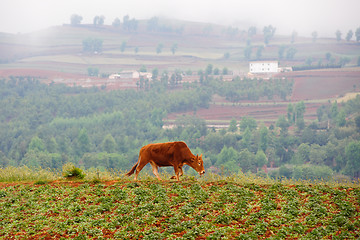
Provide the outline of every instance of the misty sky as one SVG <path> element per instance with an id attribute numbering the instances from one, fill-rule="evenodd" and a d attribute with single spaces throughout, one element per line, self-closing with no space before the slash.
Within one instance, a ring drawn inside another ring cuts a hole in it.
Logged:
<path id="1" fill-rule="evenodd" d="M 272 25 L 277 28 L 277 33 L 290 35 L 294 29 L 302 36 L 310 36 L 310 32 L 317 31 L 320 37 L 325 36 L 335 37 L 335 31 L 339 29 L 343 34 L 343 39 L 350 28 L 354 32 L 360 25 L 360 0 L 220 0 L 126 0 L 9 0 L 0 0 L 0 32 L 17 33 L 24 33 L 70 22 L 70 16 L 75 13 L 84 17 L 82 23 L 91 23 L 95 15 L 105 15 L 105 24 L 110 24 L 117 16 L 122 20 L 123 16 L 128 15 L 132 18 L 141 19 L 146 19 L 156 16 L 160 16 L 185 20 L 216 23 L 235 26 L 246 30 L 250 26 L 255 26 L 261 29 L 266 25 Z"/>

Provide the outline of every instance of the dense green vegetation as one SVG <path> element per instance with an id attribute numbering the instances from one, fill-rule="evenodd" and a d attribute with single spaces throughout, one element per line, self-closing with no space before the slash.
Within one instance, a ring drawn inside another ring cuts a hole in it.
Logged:
<path id="1" fill-rule="evenodd" d="M 55 182 L 51 183 L 37 182 L 33 184 L 21 184 L 1 185 L 0 190 L 0 236 L 7 239 L 24 238 L 41 239 L 45 238 L 70 239 L 101 239 L 105 238 L 120 239 L 195 239 L 199 237 L 210 239 L 256 239 L 260 238 L 277 239 L 358 239 L 360 226 L 359 216 L 360 208 L 360 191 L 358 187 L 333 186 L 302 182 L 294 184 L 285 184 L 278 182 L 263 184 L 252 182 L 239 174 L 235 181 L 230 178 L 219 181 L 192 181 L 156 183 L 152 181 L 132 182 L 121 181 L 96 183 L 84 182 Z"/>
<path id="2" fill-rule="evenodd" d="M 305 104 L 301 102 L 289 105 L 287 116 L 279 116 L 277 123 L 269 128 L 249 117 L 245 117 L 238 123 L 234 120 L 227 130 L 215 131 L 207 128 L 204 120 L 185 116 L 177 120 L 175 129 L 163 129 L 163 119 L 169 113 L 181 111 L 196 111 L 200 108 L 207 108 L 214 93 L 224 96 L 230 100 L 267 98 L 271 99 L 275 96 L 286 98 L 291 92 L 292 80 L 235 80 L 231 82 L 223 82 L 220 77 L 216 78 L 205 75 L 201 83 L 186 84 L 182 87 L 173 87 L 161 81 L 152 81 L 148 87 L 137 90 L 130 90 L 105 92 L 96 88 L 88 89 L 58 85 L 47 86 L 32 78 L 14 78 L 0 80 L 0 104 L 5 107 L 0 108 L 0 163 L 1 167 L 26 165 L 33 168 L 43 168 L 60 169 L 66 162 L 72 162 L 83 169 L 97 168 L 127 170 L 136 160 L 140 147 L 147 143 L 184 140 L 195 153 L 203 153 L 205 158 L 205 167 L 224 174 L 250 171 L 262 175 L 266 174 L 262 169 L 264 165 L 281 168 L 268 172 L 273 177 L 284 176 L 288 177 L 313 179 L 333 177 L 335 175 L 344 174 L 350 177 L 359 177 L 360 167 L 359 124 L 355 117 L 359 115 L 360 96 L 341 106 L 336 103 L 325 105 L 318 109 L 318 121 L 310 124 L 304 122 Z M 329 129 L 321 127 L 323 122 L 328 123 Z"/>

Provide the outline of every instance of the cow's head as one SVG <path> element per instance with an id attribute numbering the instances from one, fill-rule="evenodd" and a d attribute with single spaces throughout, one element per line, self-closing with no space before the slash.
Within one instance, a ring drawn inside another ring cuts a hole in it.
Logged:
<path id="1" fill-rule="evenodd" d="M 202 158 L 202 154 L 199 156 L 197 155 L 191 158 L 189 165 L 193 168 L 201 175 L 203 175 L 205 172 Z"/>

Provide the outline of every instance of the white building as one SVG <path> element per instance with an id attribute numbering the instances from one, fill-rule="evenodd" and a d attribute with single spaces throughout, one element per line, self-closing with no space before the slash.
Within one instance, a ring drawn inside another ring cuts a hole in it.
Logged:
<path id="1" fill-rule="evenodd" d="M 143 77 L 145 79 L 149 79 L 149 81 L 152 77 L 152 74 L 147 72 L 129 71 L 122 71 L 122 72 L 114 74 L 109 75 L 109 79 L 113 79 L 111 80 L 118 79 L 140 79 L 140 77 Z"/>
<path id="2" fill-rule="evenodd" d="M 264 73 L 275 73 L 279 72 L 278 62 L 276 61 L 253 61 L 249 63 L 249 71 L 251 74 Z"/>

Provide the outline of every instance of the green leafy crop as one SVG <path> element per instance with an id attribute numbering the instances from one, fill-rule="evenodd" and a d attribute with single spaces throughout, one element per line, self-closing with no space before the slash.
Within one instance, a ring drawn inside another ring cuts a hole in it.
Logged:
<path id="1" fill-rule="evenodd" d="M 280 239 L 358 239 L 360 235 L 360 222 L 359 187 L 348 187 L 307 184 L 288 185 L 276 183 L 272 184 L 240 183 L 219 181 L 213 182 L 171 182 L 133 182 L 117 181 L 96 183 L 79 181 L 65 182 L 58 182 L 33 183 L 13 183 L 0 185 L 0 237 L 4 239 L 23 238 L 39 239 L 44 238 L 69 239 L 178 239 L 255 239 L 259 238 Z"/>

